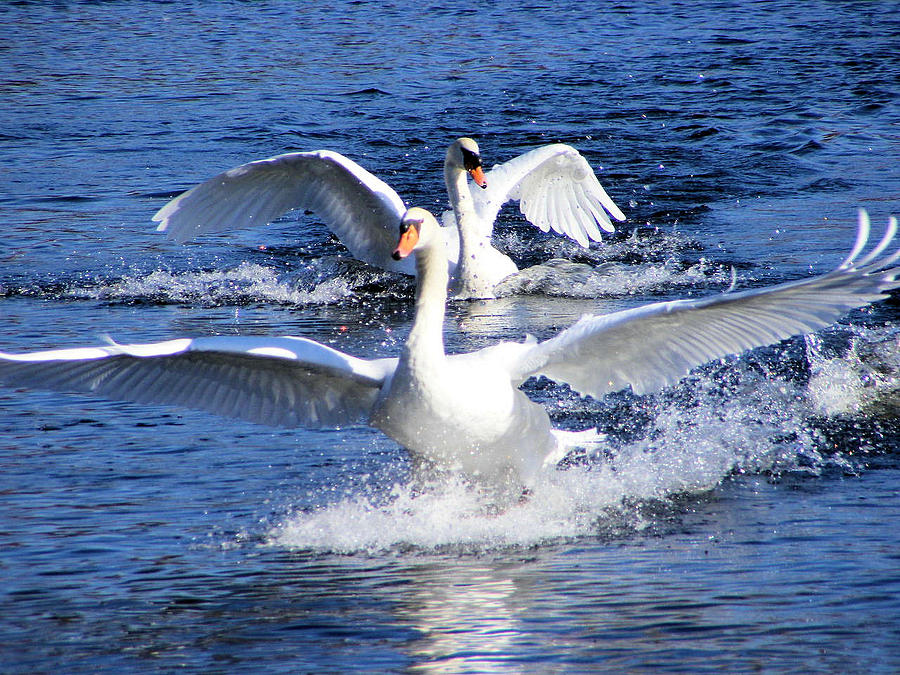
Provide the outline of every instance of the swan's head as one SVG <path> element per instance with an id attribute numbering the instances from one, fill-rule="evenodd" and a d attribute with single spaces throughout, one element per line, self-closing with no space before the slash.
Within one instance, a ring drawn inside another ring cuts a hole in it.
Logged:
<path id="1" fill-rule="evenodd" d="M 400 235 L 397 246 L 392 255 L 394 260 L 400 260 L 406 257 L 415 250 L 429 245 L 439 233 L 439 226 L 433 215 L 424 208 L 414 207 L 407 210 L 400 222 L 399 231 Z"/>
<path id="2" fill-rule="evenodd" d="M 447 164 L 455 168 L 459 168 L 469 173 L 475 183 L 482 188 L 487 188 L 487 183 L 482 166 L 482 162 L 478 145 L 473 139 L 467 137 L 463 137 L 454 141 L 448 149 L 447 156 Z"/>

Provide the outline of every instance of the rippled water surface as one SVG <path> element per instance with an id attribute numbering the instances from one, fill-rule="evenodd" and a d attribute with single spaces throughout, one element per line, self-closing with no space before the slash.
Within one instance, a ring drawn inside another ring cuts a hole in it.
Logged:
<path id="1" fill-rule="evenodd" d="M 155 232 L 149 217 L 173 195 L 226 168 L 283 152 L 329 148 L 351 157 L 394 186 L 409 204 L 445 208 L 441 169 L 445 146 L 458 135 L 476 136 L 488 165 L 545 142 L 567 142 L 582 151 L 628 219 L 608 241 L 585 249 L 534 230 L 509 206 L 501 215 L 495 242 L 523 266 L 563 257 L 587 267 L 538 267 L 508 298 L 450 306 L 446 325 L 448 349 L 467 350 L 530 333 L 544 339 L 582 316 L 658 300 L 775 283 L 834 267 L 852 244 L 857 206 L 867 207 L 877 229 L 900 210 L 897 8 L 893 2 L 706 2 L 554 3 L 20 2 L 0 6 L 0 219 L 0 349 L 14 351 L 116 340 L 149 341 L 189 335 L 302 334 L 359 356 L 394 355 L 410 326 L 413 282 L 357 264 L 312 216 L 293 213 L 266 228 L 222 234 L 179 246 Z M 900 669 L 899 317 L 895 298 L 817 334 L 706 366 L 655 397 L 617 393 L 594 402 L 542 380 L 525 386 L 565 430 L 597 427 L 609 436 L 601 461 L 570 461 L 520 502 L 500 509 L 474 487 L 449 475 L 422 482 L 401 448 L 372 429 L 274 430 L 189 411 L 6 388 L 0 391 L 0 655 L 4 672 L 190 671 L 199 672 L 525 672 L 632 671 L 895 672 Z"/>

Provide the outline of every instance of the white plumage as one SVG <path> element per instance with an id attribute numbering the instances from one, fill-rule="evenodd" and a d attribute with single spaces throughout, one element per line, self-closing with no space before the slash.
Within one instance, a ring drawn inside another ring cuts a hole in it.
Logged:
<path id="1" fill-rule="evenodd" d="M 404 215 L 398 258 L 413 249 L 418 273 L 415 322 L 398 358 L 362 360 L 300 337 L 218 337 L 174 340 L 146 345 L 113 345 L 18 354 L 0 353 L 0 383 L 44 387 L 140 401 L 178 404 L 269 424 L 326 428 L 367 421 L 413 452 L 452 469 L 499 478 L 513 476 L 528 484 L 565 454 L 569 437 L 551 427 L 546 411 L 517 389 L 528 378 L 542 375 L 570 385 L 576 392 L 597 397 L 630 385 L 636 393 L 650 392 L 675 381 L 707 361 L 827 326 L 849 310 L 883 299 L 898 283 L 900 250 L 884 255 L 896 235 L 897 221 L 891 218 L 882 240 L 860 259 L 869 237 L 869 218 L 861 210 L 857 240 L 848 258 L 831 273 L 769 287 L 693 300 L 654 303 L 604 316 L 586 316 L 548 341 L 504 342 L 469 354 L 445 355 L 442 336 L 447 283 L 446 256 L 439 225 L 426 210 L 412 208 Z"/>
<path id="2" fill-rule="evenodd" d="M 173 199 L 153 216 L 159 230 L 182 242 L 204 232 L 224 231 L 268 223 L 293 208 L 314 211 L 356 258 L 381 268 L 414 275 L 412 260 L 391 260 L 397 225 L 406 209 L 401 198 L 391 187 L 351 160 L 336 152 L 322 150 L 286 154 L 245 164 L 218 175 Z M 538 148 L 483 173 L 478 145 L 470 138 L 460 138 L 449 146 L 445 162 L 445 180 L 452 208 L 444 215 L 446 255 L 456 295 L 463 297 L 492 297 L 495 284 L 518 270 L 512 260 L 491 246 L 492 226 L 503 203 L 518 199 L 523 215 L 544 231 L 554 230 L 588 246 L 590 240 L 600 241 L 600 230 L 614 231 L 607 212 L 620 221 L 625 217 L 608 196 L 585 159 L 571 146 L 556 144 Z M 478 176 L 477 182 L 487 187 L 471 190 L 466 175 Z"/>

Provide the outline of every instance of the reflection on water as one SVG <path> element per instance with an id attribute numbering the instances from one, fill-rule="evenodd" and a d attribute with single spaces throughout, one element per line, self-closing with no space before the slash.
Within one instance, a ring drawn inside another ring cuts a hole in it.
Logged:
<path id="1" fill-rule="evenodd" d="M 427 564 L 404 569 L 414 580 L 409 591 L 395 607 L 398 616 L 415 628 L 421 636 L 410 645 L 409 653 L 415 660 L 415 671 L 441 673 L 472 672 L 494 673 L 506 672 L 515 660 L 511 647 L 522 638 L 524 633 L 517 617 L 521 609 L 518 605 L 516 584 L 502 571 L 475 560 L 467 560 L 450 568 L 443 564 Z"/>

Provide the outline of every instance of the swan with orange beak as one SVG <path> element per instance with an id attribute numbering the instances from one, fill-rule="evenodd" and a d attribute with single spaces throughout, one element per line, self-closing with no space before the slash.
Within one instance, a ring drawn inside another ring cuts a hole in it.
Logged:
<path id="1" fill-rule="evenodd" d="M 446 355 L 443 334 L 448 275 L 442 232 L 432 214 L 415 207 L 404 214 L 392 256 L 399 258 L 414 256 L 418 274 L 415 319 L 397 358 L 361 359 L 298 336 L 220 336 L 131 345 L 112 344 L 18 354 L 0 352 L 0 384 L 48 388 L 111 398 L 182 405 L 267 424 L 321 428 L 369 422 L 416 455 L 449 469 L 498 481 L 530 485 L 555 466 L 571 447 L 585 441 L 585 434 L 553 429 L 545 409 L 528 398 L 519 387 L 530 377 L 545 376 L 593 398 L 630 386 L 637 395 L 652 392 L 675 382 L 701 363 L 825 327 L 849 311 L 884 298 L 898 285 L 900 250 L 888 251 L 898 229 L 893 217 L 879 242 L 866 251 L 870 232 L 869 217 L 861 210 L 856 242 L 844 262 L 827 274 L 773 286 L 692 299 L 653 303 L 606 315 L 586 316 L 547 341 L 504 342 L 469 353 Z"/>
<path id="2" fill-rule="evenodd" d="M 492 246 L 491 237 L 499 210 L 507 201 L 517 201 L 527 220 L 546 232 L 551 230 L 569 237 L 585 247 L 601 238 L 601 231 L 613 232 L 610 217 L 623 221 L 625 217 L 606 193 L 585 158 L 572 146 L 557 144 L 538 147 L 485 172 L 477 142 L 465 136 L 452 142 L 445 153 L 444 178 L 452 211 L 443 213 L 444 259 L 453 282 L 453 295 L 460 298 L 492 298 L 497 283 L 519 270 L 513 260 Z M 408 260 L 392 258 L 397 223 L 406 210 L 403 200 L 390 186 L 345 156 L 329 150 L 285 154 L 244 164 L 219 174 L 170 201 L 153 216 L 159 230 L 182 242 L 206 231 L 221 231 L 267 223 L 294 208 L 312 211 L 338 236 L 354 257 L 381 268 L 413 275 L 415 270 Z M 468 177 L 481 189 L 470 189 Z"/>

